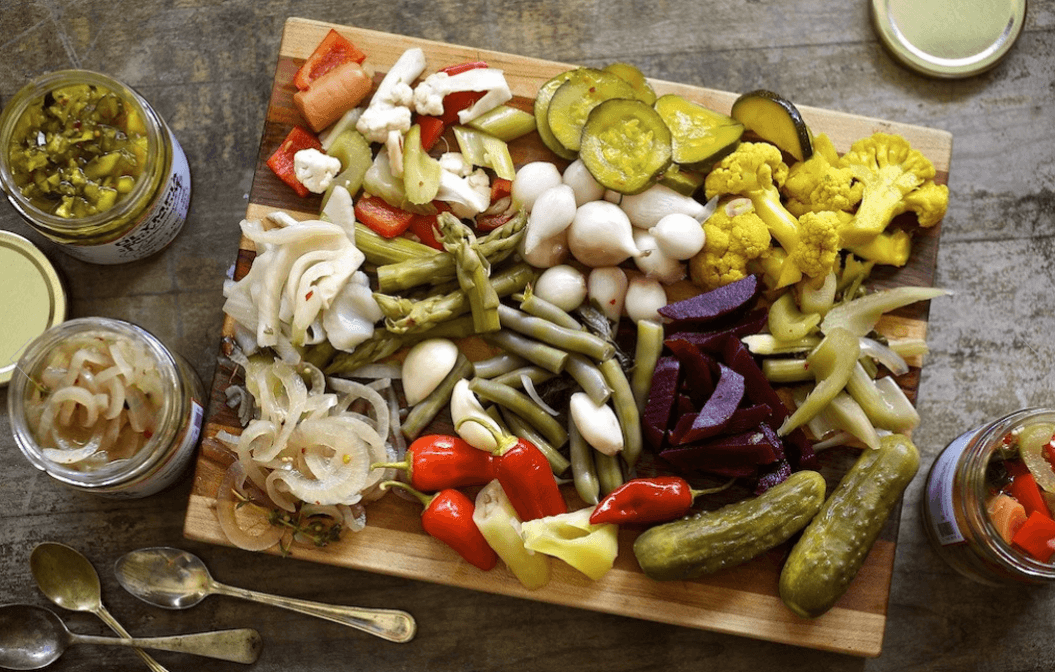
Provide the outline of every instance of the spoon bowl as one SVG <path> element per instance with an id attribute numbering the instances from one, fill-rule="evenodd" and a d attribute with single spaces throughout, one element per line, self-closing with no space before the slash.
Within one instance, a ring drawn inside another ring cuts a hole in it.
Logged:
<path id="1" fill-rule="evenodd" d="M 321 618 L 357 629 L 390 641 L 402 643 L 410 641 L 416 633 L 416 622 L 411 615 L 401 610 L 365 608 L 324 604 L 252 591 L 225 585 L 213 579 L 204 563 L 196 556 L 179 548 L 157 547 L 130 551 L 115 562 L 115 570 L 119 584 L 131 594 L 152 605 L 170 609 L 183 609 L 196 605 L 208 594 L 220 594 L 240 598 Z"/>
<path id="2" fill-rule="evenodd" d="M 30 670 L 43 668 L 57 660 L 70 643 L 70 633 L 56 614 L 47 609 L 28 605 L 12 604 L 0 607 L 0 667 L 13 670 Z"/>
<path id="3" fill-rule="evenodd" d="M 72 611 L 93 613 L 121 637 L 128 638 L 129 634 L 106 609 L 102 603 L 101 586 L 99 576 L 91 562 L 77 550 L 63 544 L 52 542 L 42 542 L 34 548 L 30 557 L 30 570 L 41 592 L 56 605 Z M 144 651 L 137 649 L 136 653 L 153 672 L 168 672 L 165 668 Z"/>
<path id="4" fill-rule="evenodd" d="M 94 644 L 156 649 L 202 656 L 223 660 L 248 664 L 257 661 L 262 644 L 259 634 L 250 628 L 186 634 L 166 637 L 129 638 L 100 637 L 71 633 L 55 613 L 45 608 L 24 604 L 0 605 L 0 667 L 16 670 L 40 669 L 56 661 L 72 644 Z"/>

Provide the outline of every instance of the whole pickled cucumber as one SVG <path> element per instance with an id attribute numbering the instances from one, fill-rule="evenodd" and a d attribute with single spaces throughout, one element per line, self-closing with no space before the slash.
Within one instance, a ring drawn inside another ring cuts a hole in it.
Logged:
<path id="1" fill-rule="evenodd" d="M 792 474 L 789 478 L 756 497 L 731 504 L 711 512 L 704 512 L 648 529 L 636 539 L 633 549 L 639 564 L 646 575 L 655 580 L 675 580 L 690 579 L 743 563 L 779 545 L 807 525 L 820 508 L 825 495 L 825 480 L 815 471 L 803 470 Z"/>
<path id="2" fill-rule="evenodd" d="M 865 449 L 794 546 L 782 570 L 779 583 L 779 593 L 786 606 L 794 612 L 804 617 L 817 617 L 828 611 L 844 593 L 860 568 L 899 498 L 918 470 L 920 460 L 918 450 L 906 436 L 893 434 L 882 437 L 879 449 Z"/>

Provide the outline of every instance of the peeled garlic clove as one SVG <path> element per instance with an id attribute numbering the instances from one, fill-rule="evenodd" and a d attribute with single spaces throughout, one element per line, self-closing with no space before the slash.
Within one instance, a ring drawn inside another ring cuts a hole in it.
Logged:
<path id="1" fill-rule="evenodd" d="M 587 296 L 587 289 L 585 276 L 575 267 L 565 264 L 560 264 L 544 271 L 535 282 L 533 289 L 535 295 L 569 312 L 579 307 Z"/>
<path id="2" fill-rule="evenodd" d="M 659 248 L 666 256 L 678 260 L 687 260 L 703 249 L 705 242 L 705 233 L 702 224 L 694 218 L 686 214 L 680 213 L 671 213 L 661 218 L 656 225 L 649 229 L 649 233 L 654 237 Z"/>
<path id="3" fill-rule="evenodd" d="M 586 203 L 602 199 L 606 190 L 592 175 L 580 159 L 576 159 L 564 170 L 562 181 L 573 189 L 577 207 Z"/>
<path id="4" fill-rule="evenodd" d="M 411 348 L 404 359 L 402 367 L 402 380 L 407 406 L 415 405 L 431 394 L 455 366 L 459 351 L 455 343 L 447 339 L 436 338 L 424 340 Z"/>
<path id="5" fill-rule="evenodd" d="M 501 434 L 501 430 L 480 403 L 470 388 L 468 379 L 461 379 L 455 385 L 452 392 L 450 405 L 452 421 L 459 436 L 473 447 L 491 452 L 497 448 L 496 434 Z M 490 427 L 491 431 L 485 428 Z"/>
<path id="6" fill-rule="evenodd" d="M 622 430 L 614 410 L 607 404 L 598 405 L 584 392 L 575 392 L 569 400 L 569 411 L 571 418 L 584 440 L 597 450 L 606 455 L 615 455 L 623 449 L 624 445 Z"/>
<path id="7" fill-rule="evenodd" d="M 625 309 L 627 314 L 635 323 L 644 320 L 650 320 L 662 324 L 665 320 L 658 314 L 658 310 L 667 304 L 667 299 L 665 291 L 661 283 L 655 279 L 644 276 L 636 276 L 630 279 L 625 302 Z"/>
<path id="8" fill-rule="evenodd" d="M 630 257 L 636 257 L 641 255 L 633 240 L 633 228 L 625 212 L 617 205 L 604 200 L 588 202 L 579 207 L 571 224 L 568 228 L 568 244 L 573 257 L 586 266 L 594 267 L 618 265 Z"/>
<path id="9" fill-rule="evenodd" d="M 665 284 L 670 284 L 686 278 L 687 272 L 686 264 L 668 256 L 660 249 L 654 235 L 643 229 L 635 228 L 633 236 L 635 242 L 642 254 L 634 260 L 639 269 L 649 277 L 657 280 Z"/>
<path id="10" fill-rule="evenodd" d="M 536 161 L 524 165 L 517 172 L 511 186 L 511 196 L 513 201 L 524 206 L 526 212 L 530 213 L 538 197 L 548 189 L 562 183 L 562 176 L 559 169 L 552 163 L 545 161 Z"/>
<path id="11" fill-rule="evenodd" d="M 617 266 L 596 268 L 591 271 L 587 279 L 587 286 L 588 296 L 605 314 L 611 321 L 618 322 L 622 313 L 628 285 L 628 279 L 625 272 Z"/>

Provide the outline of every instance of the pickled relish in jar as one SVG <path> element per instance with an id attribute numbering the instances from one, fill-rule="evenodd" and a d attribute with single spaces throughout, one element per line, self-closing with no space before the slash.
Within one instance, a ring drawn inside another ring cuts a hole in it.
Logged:
<path id="1" fill-rule="evenodd" d="M 16 124 L 6 149 L 14 180 L 23 195 L 40 210 L 65 218 L 81 218 L 107 211 L 131 193 L 146 164 L 148 143 L 144 121 L 138 110 L 112 91 L 93 84 L 74 84 L 55 88 L 30 104 Z"/>

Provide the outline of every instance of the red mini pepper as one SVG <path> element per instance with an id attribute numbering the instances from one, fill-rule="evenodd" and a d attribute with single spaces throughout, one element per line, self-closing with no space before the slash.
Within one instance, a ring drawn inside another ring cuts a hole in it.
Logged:
<path id="1" fill-rule="evenodd" d="M 494 477 L 494 458 L 489 452 L 475 448 L 459 437 L 439 434 L 422 436 L 412 442 L 406 451 L 406 460 L 402 462 L 373 464 L 371 468 L 395 468 L 404 470 L 411 485 L 415 488 L 425 491 L 435 491 L 451 488 L 488 484 Z"/>
<path id="2" fill-rule="evenodd" d="M 689 483 L 682 478 L 675 476 L 642 478 L 631 479 L 610 493 L 598 503 L 590 517 L 590 524 L 602 524 L 606 523 L 621 524 L 629 523 L 646 524 L 666 522 L 683 517 L 691 511 L 694 499 L 698 492 L 691 489 Z"/>
<path id="3" fill-rule="evenodd" d="M 1026 552 L 1034 558 L 1042 562 L 1048 562 L 1055 551 L 1055 520 L 1039 511 L 1033 511 L 1012 538 L 1012 543 Z"/>
<path id="4" fill-rule="evenodd" d="M 386 489 L 392 486 L 398 486 L 408 491 L 420 500 L 425 507 L 421 517 L 422 527 L 429 535 L 447 544 L 467 561 L 482 570 L 487 571 L 495 567 L 497 563 L 497 554 L 490 546 L 473 520 L 474 504 L 466 495 L 457 490 L 448 488 L 429 496 L 399 481 L 386 481 L 381 486 Z"/>
<path id="5" fill-rule="evenodd" d="M 356 219 L 383 237 L 388 238 L 393 238 L 402 234 L 408 229 L 414 217 L 414 213 L 392 206 L 379 196 L 365 195 L 357 200 L 354 207 Z"/>
<path id="6" fill-rule="evenodd" d="M 360 50 L 351 42 L 332 28 L 296 73 L 293 79 L 294 85 L 300 90 L 306 90 L 312 81 L 340 65 L 352 61 L 362 64 L 366 58 L 366 54 Z"/>
<path id="7" fill-rule="evenodd" d="M 299 126 L 294 126 L 287 136 L 267 161 L 268 167 L 284 182 L 292 188 L 302 197 L 306 196 L 311 192 L 296 178 L 294 166 L 294 156 L 299 151 L 310 148 L 321 150 L 321 142 L 313 133 Z"/>
<path id="8" fill-rule="evenodd" d="M 499 434 L 486 425 L 482 425 L 492 432 L 497 444 L 494 452 L 494 474 L 522 522 L 568 513 L 567 504 L 563 498 L 549 462 L 545 456 L 534 444 L 515 436 Z"/>

